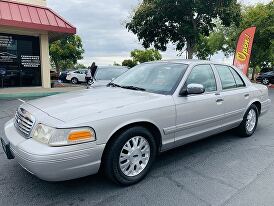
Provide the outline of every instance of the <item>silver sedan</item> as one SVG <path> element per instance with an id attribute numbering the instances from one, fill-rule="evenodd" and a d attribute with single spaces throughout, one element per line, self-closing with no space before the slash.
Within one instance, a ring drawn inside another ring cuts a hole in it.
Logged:
<path id="1" fill-rule="evenodd" d="M 114 182 L 124 185 L 130 185 L 136 183 L 145 177 L 157 155 L 161 152 L 228 130 L 235 128 L 242 137 L 249 137 L 255 132 L 258 122 L 258 118 L 268 111 L 271 104 L 267 87 L 251 83 L 242 73 L 232 66 L 203 61 L 174 60 L 140 64 L 113 81 L 106 87 L 97 88 L 58 95 L 35 100 L 25 103 L 19 107 L 13 119 L 6 123 L 4 132 L 5 136 L 1 138 L 2 145 L 9 159 L 16 159 L 21 166 L 31 173 L 42 179 L 49 181 L 60 181 L 73 179 L 97 173 L 100 169 Z"/>

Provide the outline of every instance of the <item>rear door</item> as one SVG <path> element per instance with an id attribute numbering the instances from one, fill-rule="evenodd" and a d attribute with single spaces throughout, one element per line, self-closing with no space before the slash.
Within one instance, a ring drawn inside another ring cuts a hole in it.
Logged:
<path id="1" fill-rule="evenodd" d="M 224 117 L 223 122 L 224 126 L 232 127 L 233 126 L 237 126 L 243 119 L 244 113 L 245 115 L 246 108 L 249 102 L 250 96 L 249 92 L 244 82 L 238 73 L 234 68 L 224 65 L 220 65 L 216 64 L 215 66 L 220 78 L 222 86 L 222 90 L 219 95 L 223 98 Z"/>

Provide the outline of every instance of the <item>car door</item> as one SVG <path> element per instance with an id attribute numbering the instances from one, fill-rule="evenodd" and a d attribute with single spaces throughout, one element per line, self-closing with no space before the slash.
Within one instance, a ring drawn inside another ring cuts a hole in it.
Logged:
<path id="1" fill-rule="evenodd" d="M 82 82 L 86 82 L 85 78 L 86 76 L 85 70 L 79 70 L 79 74 L 77 74 L 78 78 L 79 81 Z"/>
<path id="2" fill-rule="evenodd" d="M 194 95 L 180 96 L 174 97 L 177 115 L 176 120 L 176 127 L 175 138 L 176 144 L 184 144 L 210 135 L 218 132 L 218 130 L 222 125 L 223 109 L 222 104 L 222 100 L 219 95 L 219 85 L 216 79 L 216 72 L 210 64 L 201 64 L 193 67 L 183 87 L 187 87 L 187 85 L 193 83 L 198 84 L 202 84 L 205 88 L 205 94 Z"/>
<path id="3" fill-rule="evenodd" d="M 220 78 L 222 87 L 222 92 L 221 90 L 220 94 L 223 99 L 224 112 L 224 116 L 223 123 L 224 127 L 230 127 L 237 126 L 242 120 L 250 100 L 249 101 L 250 97 L 249 91 L 246 86 L 244 82 L 238 73 L 234 68 L 224 65 L 218 65 L 216 64 L 215 66 L 218 74 Z"/>

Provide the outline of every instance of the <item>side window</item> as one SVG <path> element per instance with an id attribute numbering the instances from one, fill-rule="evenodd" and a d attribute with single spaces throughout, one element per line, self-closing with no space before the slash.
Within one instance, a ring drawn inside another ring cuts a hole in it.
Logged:
<path id="1" fill-rule="evenodd" d="M 233 75 L 236 82 L 237 87 L 245 87 L 245 83 L 244 82 L 240 76 L 234 69 L 230 67 L 230 69 Z"/>
<path id="2" fill-rule="evenodd" d="M 231 72 L 229 67 L 224 65 L 215 65 L 216 68 L 219 74 L 221 80 L 222 86 L 222 87 L 224 90 L 227 89 L 236 88 L 237 86 L 233 75 L 232 72 Z"/>
<path id="3" fill-rule="evenodd" d="M 205 91 L 208 92 L 217 91 L 217 86 L 215 76 L 213 71 L 210 65 L 196 65 L 192 70 L 186 82 L 186 86 L 189 84 L 201 84 L 205 87 Z"/>

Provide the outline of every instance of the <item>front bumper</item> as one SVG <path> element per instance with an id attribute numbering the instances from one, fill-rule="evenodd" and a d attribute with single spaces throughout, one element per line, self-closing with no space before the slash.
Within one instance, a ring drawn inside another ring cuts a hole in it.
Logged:
<path id="1" fill-rule="evenodd" d="M 26 139 L 18 133 L 16 129 L 13 124 L 13 120 L 10 121 L 5 124 L 5 136 L 2 138 L 5 143 L 10 149 L 11 154 L 14 156 L 16 161 L 25 169 L 32 174 L 36 176 L 41 179 L 48 181 L 62 181 L 79 178 L 97 173 L 100 167 L 101 162 L 101 158 L 105 147 L 105 145 L 98 145 L 94 142 L 62 147 L 50 147 L 44 144 L 38 142 L 32 139 Z"/>

